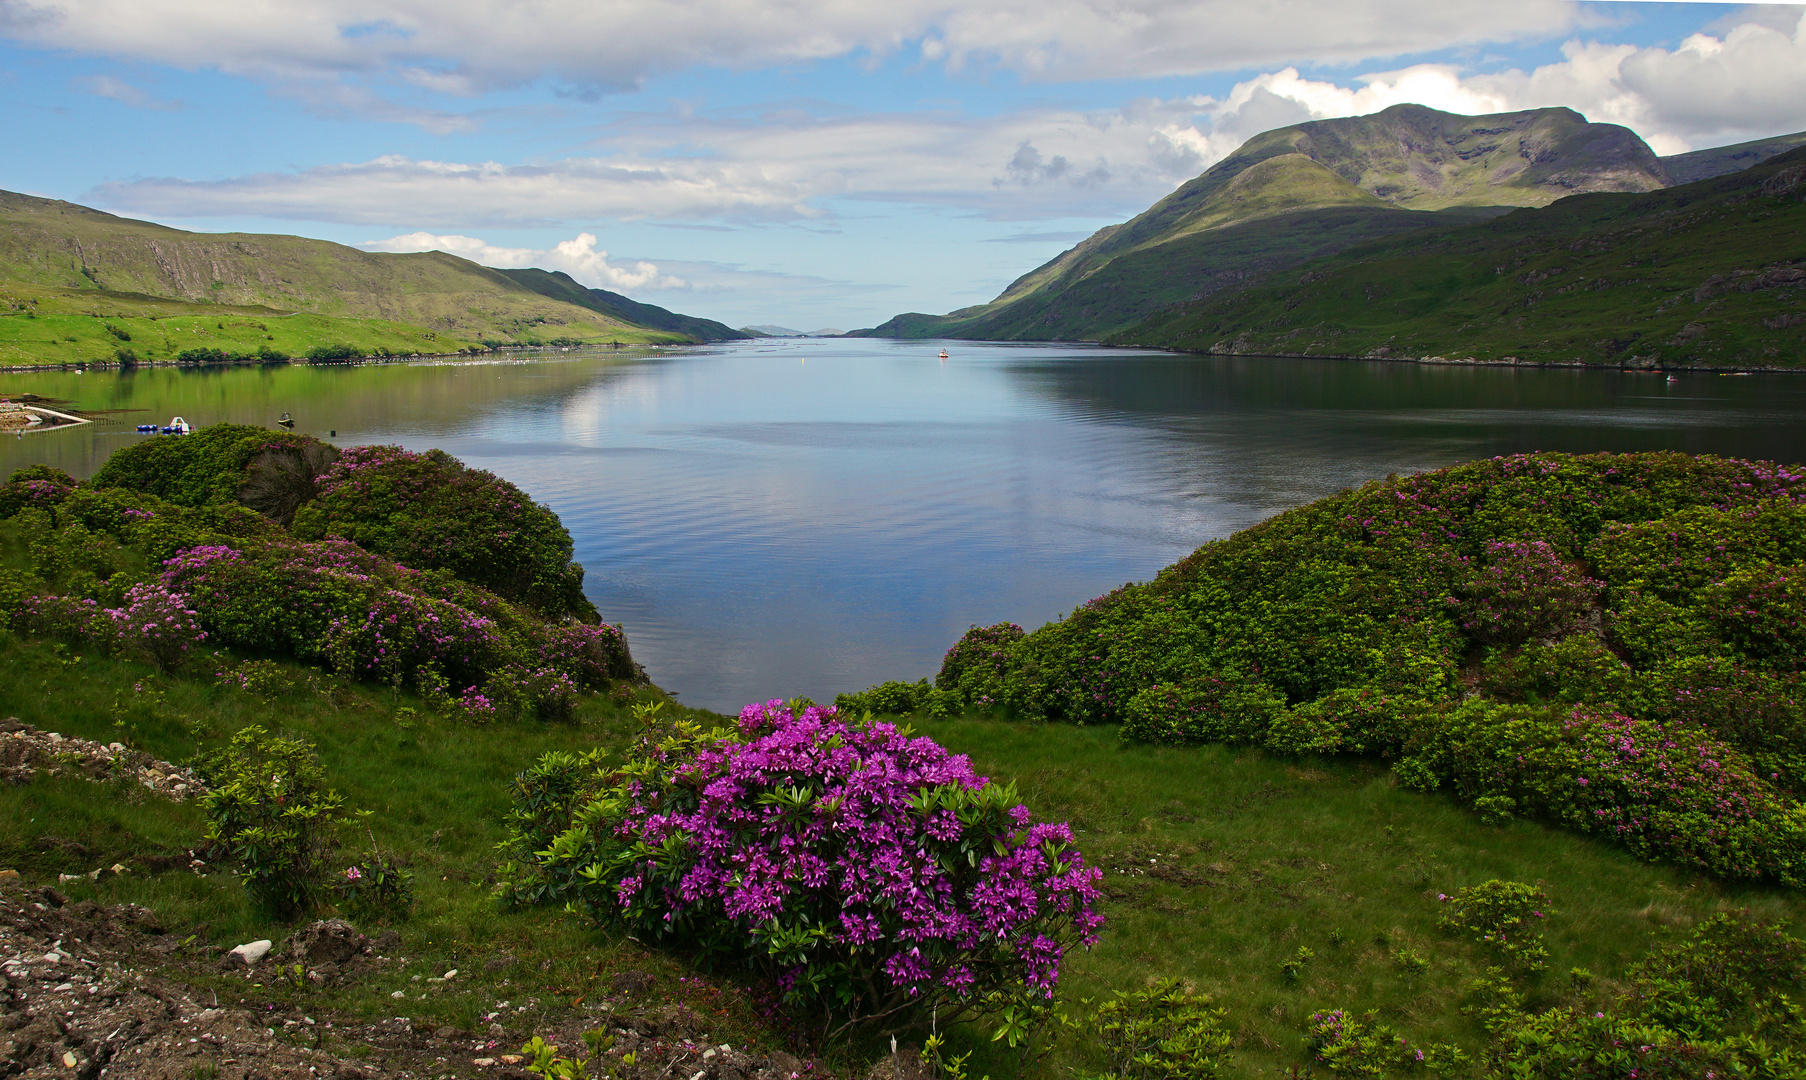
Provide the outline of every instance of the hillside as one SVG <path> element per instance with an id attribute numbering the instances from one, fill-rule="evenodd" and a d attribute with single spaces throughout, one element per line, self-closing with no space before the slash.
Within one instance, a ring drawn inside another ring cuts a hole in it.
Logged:
<path id="1" fill-rule="evenodd" d="M 612 291 L 583 286 L 564 272 L 529 269 L 504 269 L 497 272 L 540 295 L 573 304 L 639 327 L 683 334 L 697 341 L 742 340 L 752 336 L 715 321 L 679 314 L 659 306 L 640 303 Z"/>
<path id="2" fill-rule="evenodd" d="M 1583 195 L 1464 228 L 1384 240 L 1303 265 L 1236 294 L 1175 307 L 1107 340 L 1117 343 L 1217 353 L 1436 358 L 1471 361 L 1740 368 L 1806 366 L 1806 147 L 1736 173 L 1652 193 Z"/>
<path id="3" fill-rule="evenodd" d="M 1603 623 L 1583 619 L 1557 646 L 1504 640 L 1471 660 L 1486 706 L 1510 697 L 1561 706 L 1510 706 L 1519 721 L 1621 690 L 1625 678 L 1582 642 L 1601 631 L 1629 649 L 1639 686 L 1703 690 L 1714 739 L 1754 740 L 1765 764 L 1797 765 L 1798 698 L 1789 654 L 1751 652 L 1725 588 L 1799 566 L 1798 470 L 1680 455 L 1502 458 L 1378 484 L 1305 507 L 1204 549 L 1146 586 L 1129 587 L 1004 647 L 950 653 L 946 688 L 900 743 L 923 758 L 947 749 L 1025 814 L 1071 823 L 1084 861 L 1065 851 L 1059 873 L 1100 873 L 1101 939 L 1061 958 L 1056 1020 L 1038 1008 L 996 1038 L 990 1021 L 827 1039 L 726 937 L 702 953 L 677 935 L 588 923 L 561 904 L 519 895 L 521 833 L 557 819 L 574 766 L 602 763 L 638 787 L 645 754 L 749 738 L 747 719 L 687 709 L 623 670 L 581 688 L 521 680 L 516 663 L 585 670 L 582 649 L 495 654 L 484 694 L 450 698 L 439 659 L 469 664 L 475 643 L 512 653 L 572 625 L 542 624 L 457 568 L 415 574 L 357 543 L 297 544 L 251 482 L 303 436 L 214 429 L 121 451 L 108 474 L 132 487 L 78 486 L 52 470 L 29 470 L 0 488 L 0 1052 L 22 1075 L 527 1078 L 535 1036 L 619 1080 L 817 1080 L 911 1074 L 910 1046 L 943 1036 L 947 1075 L 1136 1079 L 1152 1073 L 1119 1060 L 1126 1012 L 1162 1076 L 1788 1076 L 1806 1041 L 1797 1008 L 1806 946 L 1788 931 L 1806 912 L 1777 859 L 1758 877 L 1704 871 L 1684 853 L 1652 860 L 1639 840 L 1728 823 L 1731 833 L 1694 850 L 1739 866 L 1802 822 L 1741 790 L 1748 758 L 1671 723 L 1668 738 L 1610 728 L 1600 762 L 1569 759 L 1559 738 L 1527 752 L 1560 771 L 1516 797 L 1431 789 L 1377 746 L 1352 744 L 1423 699 L 1355 698 L 1349 716 L 1290 707 L 1292 735 L 1268 746 L 1126 740 L 1151 676 L 1229 674 L 1251 691 L 1300 679 L 1455 692 L 1435 651 L 1462 632 L 1442 610 L 1443 585 L 1512 561 L 1491 546 L 1534 540 L 1610 579 Z M 323 881 L 302 911 L 276 911 L 254 898 L 255 847 L 210 842 L 239 809 L 299 827 L 324 796 L 347 820 L 311 837 Z M 1645 759 L 1711 776 L 1699 792 L 1665 778 L 1643 792 L 1682 792 L 1647 818 L 1580 836 L 1531 797 L 1550 790 L 1571 797 Z M 744 815 L 796 823 L 800 835 L 858 836 L 861 810 L 794 774 L 849 753 L 837 734 L 828 754 L 791 749 L 751 790 Z M 1130 725 L 1007 723 L 976 698 L 992 675 L 1011 704 L 1129 701 Z M 939 775 L 908 774 L 937 845 L 970 814 Z M 168 648 L 170 623 L 122 617 L 165 595 L 210 634 L 189 654 Z M 325 647 L 292 622 L 348 612 L 366 627 Z M 985 867 L 1014 830 L 923 862 Z M 287 745 L 284 771 L 237 772 L 258 746 Z M 1717 668 L 1649 663 L 1639 648 L 1739 662 Z M 361 486 L 375 480 L 353 447 L 336 470 Z M 260 939 L 278 944 L 254 967 L 228 951 Z M 1019 878 L 985 878 L 985 890 L 1022 904 Z M 857 770 L 859 786 L 884 785 L 879 770 Z"/>
<path id="4" fill-rule="evenodd" d="M 1107 228 L 1013 283 L 991 303 L 942 316 L 904 315 L 860 335 L 1090 341 L 1132 324 L 1160 307 L 1208 295 L 1226 286 L 1385 235 L 1414 228 L 1472 221 L 1510 207 L 1542 206 L 1575 192 L 1657 190 L 1670 182 L 1655 154 L 1632 132 L 1616 125 L 1594 124 L 1572 110 L 1557 108 L 1468 117 L 1403 104 L 1369 116 L 1315 121 L 1262 133 L 1128 223 Z"/>
<path id="5" fill-rule="evenodd" d="M 1739 171 L 1806 144 L 1806 131 L 1660 158 L 1660 163 L 1674 184 L 1686 184 Z"/>
<path id="6" fill-rule="evenodd" d="M 701 336 L 669 328 L 688 319 L 624 299 L 547 295 L 500 272 L 443 252 L 373 253 L 324 241 L 283 235 L 193 233 L 104 213 L 75 204 L 0 191 L 0 359 L 12 361 L 110 359 L 120 340 L 97 325 L 100 319 L 133 321 L 127 329 L 138 360 L 169 359 L 184 346 L 250 351 L 282 340 L 268 329 L 234 331 L 224 323 L 233 317 L 257 320 L 299 313 L 323 321 L 321 337 L 397 352 L 447 352 L 489 344 L 689 341 Z M 175 338 L 139 318 L 154 321 L 200 315 L 202 321 L 183 329 L 200 335 Z M 30 326 L 19 316 L 77 317 L 51 326 Z M 654 327 L 631 318 L 636 311 L 668 325 Z"/>

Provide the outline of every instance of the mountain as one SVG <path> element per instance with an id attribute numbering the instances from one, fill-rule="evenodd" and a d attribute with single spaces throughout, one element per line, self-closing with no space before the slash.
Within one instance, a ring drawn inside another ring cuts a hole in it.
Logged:
<path id="1" fill-rule="evenodd" d="M 1247 289 L 1174 307 L 1106 342 L 1228 354 L 1430 358 L 1455 361 L 1726 368 L 1806 367 L 1806 150 L 1805 145 L 1739 172 L 1653 192 L 1584 194 L 1463 228 L 1417 232 L 1376 241 L 1272 275 Z"/>
<path id="2" fill-rule="evenodd" d="M 805 331 L 769 324 L 762 324 L 743 328 L 749 336 L 768 337 L 830 337 L 841 336 L 843 332 L 832 328 L 823 328 L 811 331 Z"/>
<path id="3" fill-rule="evenodd" d="M 122 340 L 142 359 L 163 358 L 187 347 L 253 351 L 270 343 L 305 348 L 309 342 L 347 342 L 370 351 L 435 352 L 508 344 L 682 342 L 738 335 L 720 324 L 682 316 L 540 271 L 521 272 L 528 282 L 444 252 L 373 253 L 325 241 L 285 235 L 195 233 L 116 216 L 72 203 L 0 191 L 0 363 L 108 359 Z M 126 337 L 102 329 L 102 318 L 114 321 Z M 273 326 L 271 318 L 292 316 L 300 321 Z"/>
<path id="4" fill-rule="evenodd" d="M 1519 207 L 1542 206 L 1580 191 L 1656 191 L 1670 182 L 1659 159 L 1633 131 L 1616 125 L 1590 123 L 1573 109 L 1553 108 L 1472 117 L 1401 104 L 1369 116 L 1314 121 L 1262 133 L 1128 223 L 1107 228 L 1018 280 L 990 303 L 940 316 L 908 313 L 860 336 L 1087 340 L 1125 329 L 1163 307 L 1243 284 L 1255 277 L 1386 235 L 1423 227 L 1466 224 Z"/>
<path id="5" fill-rule="evenodd" d="M 1722 175 L 1743 169 L 1806 144 L 1806 131 L 1660 158 L 1661 164 L 1675 184 L 1685 184 Z"/>
<path id="6" fill-rule="evenodd" d="M 500 274 L 543 296 L 567 302 L 634 325 L 684 334 L 698 341 L 741 340 L 752 336 L 715 321 L 675 313 L 662 307 L 640 303 L 618 293 L 584 286 L 562 271 L 554 272 L 530 268 L 498 270 Z"/>

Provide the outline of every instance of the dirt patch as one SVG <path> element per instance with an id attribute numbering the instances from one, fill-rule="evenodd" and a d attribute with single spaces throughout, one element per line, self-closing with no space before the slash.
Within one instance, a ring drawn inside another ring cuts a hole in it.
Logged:
<path id="1" fill-rule="evenodd" d="M 207 793 L 207 786 L 191 771 L 115 742 L 108 744 L 41 731 L 14 718 L 0 719 L 0 782 L 29 783 L 40 771 L 55 775 L 71 775 L 93 780 L 127 779 L 176 802 Z"/>
<path id="2" fill-rule="evenodd" d="M 192 937 L 170 932 L 145 907 L 72 902 L 54 888 L 0 879 L 0 1080 L 141 1080 L 326 1080 L 405 1080 L 434 1077 L 534 1080 L 519 1049 L 536 1034 L 572 1058 L 590 1057 L 583 1033 L 600 1030 L 613 1040 L 604 1052 L 625 1080 L 825 1080 L 830 1074 L 784 1053 L 768 1054 L 714 1040 L 704 1017 L 685 1005 L 651 1001 L 630 1009 L 623 998 L 527 1028 L 500 1009 L 484 1016 L 473 1032 L 401 1015 L 371 1023 L 337 1016 L 325 1005 L 306 1013 L 294 1005 L 221 1004 L 215 991 L 200 989 L 223 965 L 244 963 L 195 946 Z M 381 962 L 387 938 L 371 939 L 343 920 L 324 920 L 294 931 L 245 975 L 264 979 L 299 963 L 304 977 L 318 986 L 355 979 Z"/>

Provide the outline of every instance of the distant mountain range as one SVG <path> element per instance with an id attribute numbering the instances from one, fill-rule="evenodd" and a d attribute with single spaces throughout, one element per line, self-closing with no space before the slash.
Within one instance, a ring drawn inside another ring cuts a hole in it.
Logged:
<path id="1" fill-rule="evenodd" d="M 1728 174 L 1806 142 L 1804 133 L 1660 159 L 1632 130 L 1615 125 L 1591 123 L 1573 109 L 1555 108 L 1466 117 L 1409 104 L 1367 116 L 1309 122 L 1262 133 L 1130 222 L 1104 229 L 1016 281 L 992 302 L 943 315 L 904 314 L 854 336 L 1011 340 L 1149 340 L 1137 329 L 1152 317 L 1170 325 L 1175 310 L 1247 288 L 1275 273 L 1372 242 L 1428 229 L 1470 228 L 1522 208 L 1544 207 L 1575 194 L 1607 192 L 1636 196 L 1672 187 L 1678 174 L 1690 180 Z"/>
<path id="2" fill-rule="evenodd" d="M 842 335 L 843 331 L 837 329 L 827 328 L 810 331 L 803 331 L 775 325 L 766 324 L 746 327 L 742 329 L 750 335 L 761 337 L 833 337 Z"/>
<path id="3" fill-rule="evenodd" d="M 355 348 L 442 352 L 507 345 L 672 342 L 733 339 L 747 336 L 720 323 L 677 314 L 603 290 L 585 288 L 561 272 L 491 269 L 445 252 L 373 253 L 324 241 L 284 235 L 194 233 L 112 215 L 75 204 L 0 191 L 0 363 L 109 359 L 123 340 L 139 359 L 160 359 L 165 348 L 254 349 L 268 342 L 348 342 Z M 199 320 L 174 339 L 160 320 Z M 272 327 L 268 318 L 305 315 L 297 324 Z M 95 319 L 110 319 L 127 337 L 104 331 Z"/>

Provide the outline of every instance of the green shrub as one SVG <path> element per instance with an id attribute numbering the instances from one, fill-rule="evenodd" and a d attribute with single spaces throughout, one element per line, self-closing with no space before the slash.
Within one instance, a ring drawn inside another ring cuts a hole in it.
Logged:
<path id="1" fill-rule="evenodd" d="M 470 469 L 440 450 L 415 453 L 395 447 L 367 446 L 348 449 L 320 476 L 317 496 L 294 514 L 293 533 L 303 539 L 342 538 L 417 570 L 441 569 L 553 617 L 574 616 L 593 623 L 600 619 L 581 591 L 583 568 L 571 561 L 572 539 L 555 514 L 513 485 L 489 472 Z"/>
<path id="2" fill-rule="evenodd" d="M 1595 633 L 1575 633 L 1548 644 L 1532 641 L 1516 651 L 1496 651 L 1488 660 L 1481 673 L 1481 687 L 1488 696 L 1506 702 L 1549 703 L 1611 703 L 1632 704 L 1636 681 L 1633 669 L 1617 657 Z"/>
<path id="3" fill-rule="evenodd" d="M 1261 742 L 1286 703 L 1283 695 L 1263 684 L 1202 677 L 1182 684 L 1157 684 L 1142 691 L 1130 700 L 1122 728 L 1123 739 L 1170 744 L 1213 742 L 1244 744 Z"/>
<path id="4" fill-rule="evenodd" d="M 1376 753 L 1390 755 L 1398 753 L 1420 725 L 1422 715 L 1433 707 L 1431 703 L 1416 698 L 1365 687 L 1332 691 L 1321 698 L 1280 712 L 1269 726 L 1265 740 L 1269 749 L 1286 754 Z"/>
<path id="5" fill-rule="evenodd" d="M 846 715 L 906 716 L 928 708 L 932 699 L 933 689 L 926 678 L 916 682 L 888 681 L 859 692 L 838 694 L 834 701 L 835 707 Z"/>
<path id="6" fill-rule="evenodd" d="M 247 481 L 246 469 L 256 459 L 271 452 L 330 453 L 333 449 L 309 436 L 276 431 L 254 426 L 222 423 L 201 428 L 185 436 L 149 439 L 125 446 L 114 452 L 85 486 L 98 489 L 121 488 L 142 495 L 151 495 L 185 507 L 236 503 Z"/>
<path id="7" fill-rule="evenodd" d="M 363 354 L 355 347 L 347 343 L 333 343 L 314 346 L 308 350 L 307 357 L 310 361 L 319 362 L 328 362 L 358 358 Z"/>
<path id="8" fill-rule="evenodd" d="M 339 795 L 326 786 L 325 776 L 312 747 L 302 739 L 272 735 L 258 725 L 237 731 L 226 748 L 203 758 L 196 767 L 211 788 L 202 801 L 209 820 L 204 838 L 232 861 L 251 896 L 280 918 L 308 912 L 320 898 L 344 805 Z"/>
<path id="9" fill-rule="evenodd" d="M 1395 767 L 1407 785 L 1429 790 L 1444 785 L 1474 806 L 1482 801 L 1579 830 L 1614 838 L 1647 857 L 1671 859 L 1729 877 L 1778 880 L 1793 885 L 1806 879 L 1806 809 L 1781 795 L 1742 753 L 1694 725 L 1641 720 L 1594 706 L 1556 707 L 1507 706 L 1476 700 L 1441 712 L 1439 727 Z"/>
<path id="10" fill-rule="evenodd" d="M 1176 979 L 1161 978 L 1131 993 L 1116 992 L 1113 998 L 1093 1007 L 1089 998 L 1081 1001 L 1082 1014 L 1075 1018 L 1062 1018 L 1063 1025 L 1077 1034 L 1104 1062 L 1103 1071 L 1091 1075 L 1122 1080 L 1200 1080 L 1218 1075 L 1234 1039 L 1224 1024 L 1226 1010 L 1213 1008 L 1210 997 L 1185 990 Z"/>
<path id="11" fill-rule="evenodd" d="M 1454 896 L 1439 893 L 1438 900 L 1445 906 L 1437 924 L 1444 930 L 1469 936 L 1496 954 L 1511 967 L 1526 971 L 1540 971 L 1546 967 L 1548 955 L 1538 923 L 1551 913 L 1547 896 L 1539 886 L 1495 879 L 1459 890 Z"/>
<path id="12" fill-rule="evenodd" d="M 1379 1022 L 1373 1012 L 1358 1016 L 1345 1010 L 1328 1010 L 1311 1015 L 1306 1044 L 1316 1061 L 1333 1075 L 1355 1077 L 1384 1077 L 1421 1070 L 1439 1074 L 1460 1072 L 1467 1063 L 1467 1056 L 1453 1044 L 1427 1044 L 1416 1047 L 1391 1027 Z"/>
<path id="13" fill-rule="evenodd" d="M 0 519 L 10 518 L 24 510 L 36 508 L 49 511 L 55 521 L 55 508 L 69 497 L 76 487 L 76 480 L 65 471 L 46 465 L 34 465 L 15 470 L 6 484 L 0 487 Z"/>
<path id="14" fill-rule="evenodd" d="M 385 855 L 373 848 L 355 856 L 345 868 L 334 873 L 330 885 L 335 904 L 359 923 L 405 920 L 411 912 L 415 901 L 411 874 L 391 856 Z"/>

